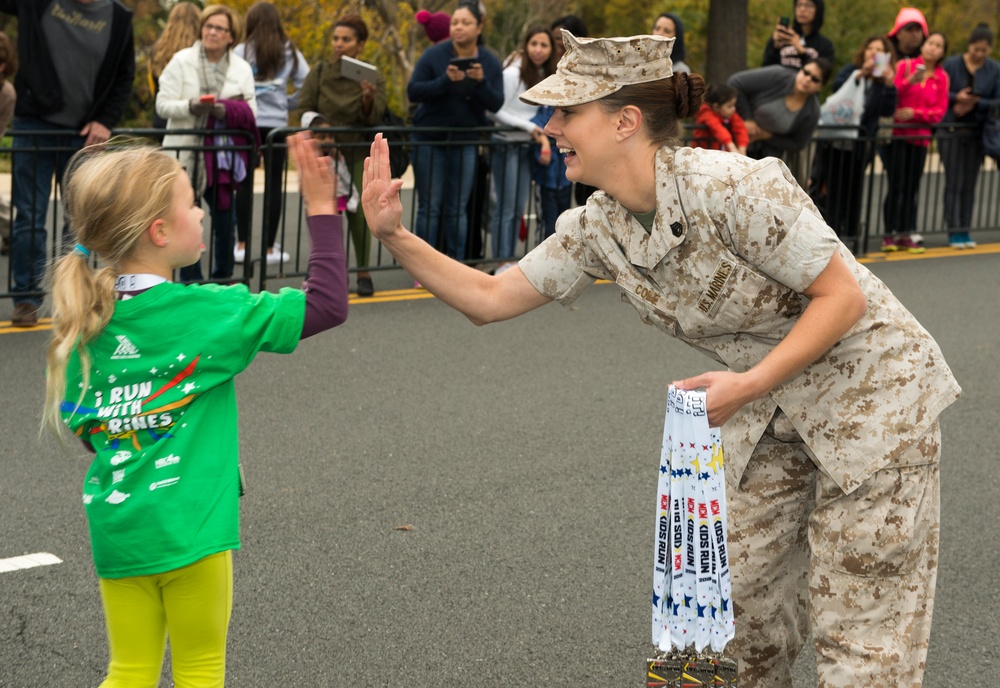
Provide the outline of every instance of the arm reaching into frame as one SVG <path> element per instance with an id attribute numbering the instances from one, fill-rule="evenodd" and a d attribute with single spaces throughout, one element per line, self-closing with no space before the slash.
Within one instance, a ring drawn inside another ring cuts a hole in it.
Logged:
<path id="1" fill-rule="evenodd" d="M 391 178 L 388 143 L 380 132 L 372 143 L 370 156 L 365 160 L 362 203 L 366 219 L 373 234 L 405 269 L 429 291 L 478 325 L 509 319 L 548 303 L 550 299 L 537 291 L 517 267 L 507 270 L 497 277 L 489 275 L 445 256 L 402 226 L 402 205 L 399 194 L 403 181 Z"/>

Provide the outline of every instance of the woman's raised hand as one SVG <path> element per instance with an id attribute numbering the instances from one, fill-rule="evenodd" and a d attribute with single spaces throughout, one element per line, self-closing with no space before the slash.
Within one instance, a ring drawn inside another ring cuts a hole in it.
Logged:
<path id="1" fill-rule="evenodd" d="M 319 147 L 308 132 L 304 131 L 288 137 L 287 144 L 293 160 L 299 172 L 299 181 L 300 191 L 306 204 L 307 215 L 331 215 L 336 213 L 335 199 L 337 192 L 336 178 L 331 174 L 329 158 L 321 154 Z"/>
<path id="2" fill-rule="evenodd" d="M 362 198 L 363 209 L 368 224 L 374 236 L 380 240 L 388 239 L 397 229 L 401 229 L 402 206 L 399 191 L 403 183 L 402 180 L 391 178 L 388 141 L 379 132 L 372 143 L 369 157 L 365 159 Z"/>

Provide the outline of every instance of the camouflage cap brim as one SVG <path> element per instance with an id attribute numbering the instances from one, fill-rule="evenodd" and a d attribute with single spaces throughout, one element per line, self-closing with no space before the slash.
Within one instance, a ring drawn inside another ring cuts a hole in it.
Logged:
<path id="1" fill-rule="evenodd" d="M 565 107 L 579 105 L 593 101 L 616 92 L 621 89 L 622 85 L 603 80 L 581 79 L 575 79 L 571 76 L 557 73 L 548 77 L 520 95 L 520 101 L 530 105 L 546 105 L 560 107 Z"/>

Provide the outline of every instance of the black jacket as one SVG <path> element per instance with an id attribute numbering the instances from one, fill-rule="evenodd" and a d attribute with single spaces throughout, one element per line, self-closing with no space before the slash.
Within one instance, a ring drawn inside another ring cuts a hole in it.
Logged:
<path id="1" fill-rule="evenodd" d="M 15 115 L 45 119 L 63 108 L 62 91 L 42 28 L 42 18 L 54 0 L 0 0 L 0 12 L 18 17 L 18 54 L 20 65 L 14 81 L 17 97 Z M 82 128 L 87 122 L 96 121 L 110 129 L 120 121 L 132 92 L 135 72 L 135 59 L 132 23 L 132 12 L 117 0 L 112 0 L 112 16 L 111 33 L 107 51 L 101 64 L 94 90 L 95 97 L 90 111 L 78 125 Z"/>

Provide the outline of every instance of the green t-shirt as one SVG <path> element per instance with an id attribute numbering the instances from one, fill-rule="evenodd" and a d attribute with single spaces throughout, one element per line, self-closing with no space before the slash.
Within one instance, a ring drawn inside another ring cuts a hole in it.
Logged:
<path id="1" fill-rule="evenodd" d="M 81 400 L 83 382 L 77 356 L 69 361 L 63 417 L 69 427 L 97 451 L 83 485 L 83 501 L 87 512 L 97 575 L 112 578 L 155 574 L 186 566 L 210 554 L 240 547 L 238 515 L 238 423 L 233 377 L 248 366 L 259 351 L 291 353 L 300 339 L 305 313 L 305 293 L 287 288 L 275 293 L 251 294 L 245 286 L 185 285 L 164 282 L 129 300 L 119 301 L 107 328 L 87 346 L 91 359 L 90 381 Z"/>

